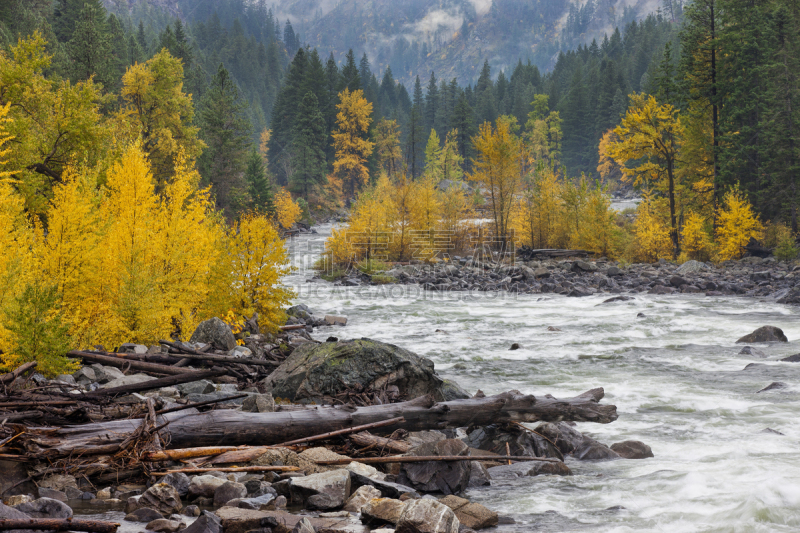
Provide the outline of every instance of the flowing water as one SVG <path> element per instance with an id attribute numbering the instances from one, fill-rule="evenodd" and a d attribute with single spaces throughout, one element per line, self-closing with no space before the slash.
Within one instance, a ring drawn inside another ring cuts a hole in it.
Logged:
<path id="1" fill-rule="evenodd" d="M 331 227 L 322 227 L 318 235 L 297 237 L 292 243 L 294 263 L 300 268 L 288 281 L 298 292 L 297 302 L 307 303 L 316 314 L 335 314 L 348 316 L 346 328 L 320 328 L 313 333 L 317 339 L 367 337 L 401 346 L 433 360 L 441 377 L 455 380 L 471 393 L 481 389 L 488 395 L 514 389 L 527 393 L 570 397 L 595 387 L 605 387 L 605 402 L 618 406 L 619 420 L 607 425 L 580 423 L 576 428 L 607 444 L 632 439 L 652 446 L 654 459 L 592 462 L 566 461 L 575 474 L 570 477 L 540 476 L 469 491 L 468 497 L 517 520 L 517 526 L 502 526 L 509 531 L 554 531 L 775 532 L 800 530 L 800 404 L 800 363 L 782 363 L 776 359 L 800 352 L 800 310 L 767 301 L 739 298 L 709 298 L 693 295 L 657 296 L 637 295 L 633 301 L 599 306 L 606 297 L 569 298 L 555 295 L 516 295 L 500 293 L 425 294 L 415 286 L 341 287 L 319 280 L 307 281 L 314 274 L 308 270 Z M 767 323 L 783 329 L 791 343 L 758 347 L 769 356 L 764 359 L 738 354 L 737 338 Z M 787 384 L 787 388 L 756 393 L 776 380 Z M 521 343 L 521 350 L 508 351 L 511 342 Z M 783 434 L 765 432 L 768 427 Z"/>

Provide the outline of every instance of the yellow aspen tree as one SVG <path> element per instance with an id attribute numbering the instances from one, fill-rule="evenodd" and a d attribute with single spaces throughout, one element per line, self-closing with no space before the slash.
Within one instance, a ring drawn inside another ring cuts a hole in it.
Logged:
<path id="1" fill-rule="evenodd" d="M 434 128 L 432 129 L 426 145 L 425 154 L 425 168 L 424 173 L 437 182 L 442 178 L 442 172 L 439 166 L 439 161 L 442 149 L 440 139 Z"/>
<path id="2" fill-rule="evenodd" d="M 438 165 L 441 170 L 441 178 L 444 180 L 457 181 L 462 179 L 463 175 L 462 165 L 463 163 L 463 158 L 460 154 L 458 147 L 458 130 L 454 129 L 446 134 L 444 145 L 440 152 Z"/>
<path id="3" fill-rule="evenodd" d="M 435 178 L 426 174 L 414 182 L 411 207 L 413 226 L 415 231 L 414 248 L 414 258 L 429 260 L 434 254 L 434 244 L 436 236 L 436 231 L 439 227 L 441 207 L 440 193 L 437 189 Z"/>
<path id="4" fill-rule="evenodd" d="M 413 228 L 413 199 L 415 191 L 414 182 L 402 171 L 389 189 L 389 199 L 392 210 L 390 215 L 393 237 L 390 246 L 390 259 L 401 261 L 408 261 L 411 257 L 411 232 Z"/>
<path id="5" fill-rule="evenodd" d="M 249 316 L 258 312 L 259 326 L 265 330 L 274 332 L 285 320 L 284 308 L 294 296 L 293 292 L 281 284 L 281 278 L 290 272 L 288 252 L 275 227 L 266 216 L 253 213 L 242 215 L 228 231 L 226 251 L 220 257 L 221 268 L 217 271 L 223 273 L 215 279 L 217 293 L 224 296 L 219 301 L 239 316 Z M 222 316 L 226 313 L 217 309 L 217 316 Z"/>
<path id="6" fill-rule="evenodd" d="M 284 188 L 282 188 L 275 196 L 274 202 L 275 206 L 275 216 L 278 223 L 282 228 L 287 229 L 291 228 L 294 223 L 298 221 L 301 215 L 302 211 L 301 207 L 292 199 L 291 194 Z"/>
<path id="7" fill-rule="evenodd" d="M 599 156 L 597 171 L 604 182 L 608 182 L 614 179 L 619 179 L 622 175 L 620 167 L 612 157 L 609 152 L 609 146 L 617 140 L 612 128 L 604 133 L 600 140 L 598 152 Z"/>
<path id="8" fill-rule="evenodd" d="M 608 146 L 608 153 L 620 166 L 624 175 L 638 186 L 652 180 L 659 184 L 666 181 L 666 196 L 669 203 L 670 233 L 673 249 L 672 257 L 677 258 L 680 253 L 680 244 L 677 221 L 676 198 L 676 168 L 682 131 L 678 110 L 669 104 L 659 104 L 654 97 L 643 94 L 634 94 L 630 96 L 631 104 L 620 125 L 613 130 L 617 140 L 612 140 Z M 629 167 L 629 162 L 635 166 Z"/>
<path id="9" fill-rule="evenodd" d="M 491 213 L 496 237 L 505 245 L 509 236 L 509 221 L 520 183 L 520 160 L 519 139 L 512 133 L 513 124 L 511 118 L 503 116 L 497 119 L 495 129 L 487 122 L 480 126 L 478 135 L 473 137 L 472 142 L 477 154 L 473 164 L 474 171 L 468 178 L 489 191 Z"/>
<path id="10" fill-rule="evenodd" d="M 337 122 L 337 127 L 333 134 L 335 152 L 334 173 L 341 182 L 344 195 L 348 198 L 352 198 L 369 181 L 369 174 L 366 163 L 374 148 L 374 143 L 368 139 L 368 131 L 372 120 L 371 116 L 373 108 L 372 104 L 366 100 L 361 89 L 351 92 L 346 87 L 339 95 Z"/>
<path id="11" fill-rule="evenodd" d="M 129 66 L 122 79 L 123 85 L 121 92 L 123 103 L 119 116 L 133 128 L 136 137 L 141 137 L 142 147 L 148 156 L 159 191 L 165 185 L 169 177 L 173 175 L 176 158 L 181 149 L 185 158 L 194 161 L 206 145 L 198 138 L 199 128 L 193 124 L 194 108 L 191 96 L 183 92 L 184 71 L 181 60 L 171 55 L 165 48 L 145 63 Z"/>
<path id="12" fill-rule="evenodd" d="M 583 208 L 582 225 L 579 232 L 574 235 L 573 246 L 600 254 L 609 258 L 615 258 L 619 234 L 619 230 L 615 221 L 616 217 L 615 213 L 611 208 L 611 201 L 606 189 L 600 186 L 599 181 L 588 193 L 585 204 Z"/>
<path id="13" fill-rule="evenodd" d="M 633 226 L 633 231 L 637 248 L 633 258 L 637 261 L 654 262 L 661 258 L 671 257 L 673 252 L 669 225 L 664 222 L 664 218 L 660 213 L 657 205 L 658 201 L 653 199 L 649 193 L 645 193 L 644 197 L 637 208 L 636 219 Z"/>
<path id="14" fill-rule="evenodd" d="M 728 190 L 723 197 L 722 205 L 717 216 L 718 227 L 716 232 L 717 250 L 718 256 L 721 261 L 740 258 L 751 238 L 760 239 L 764 229 L 753 210 L 752 206 L 745 196 L 739 189 L 737 185 Z"/>
<path id="15" fill-rule="evenodd" d="M 708 259 L 711 242 L 709 235 L 705 228 L 706 222 L 702 216 L 694 212 L 690 212 L 685 217 L 681 233 L 682 243 L 682 247 L 687 259 L 699 260 L 704 261 Z"/>

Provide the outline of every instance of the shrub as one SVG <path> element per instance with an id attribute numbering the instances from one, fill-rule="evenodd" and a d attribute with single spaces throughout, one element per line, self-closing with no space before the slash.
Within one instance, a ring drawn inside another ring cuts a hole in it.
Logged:
<path id="1" fill-rule="evenodd" d="M 5 345 L 10 347 L 10 353 L 2 354 L 2 367 L 10 371 L 23 363 L 38 361 L 37 371 L 48 377 L 54 377 L 59 374 L 70 373 L 77 369 L 79 365 L 65 356 L 70 349 L 69 325 L 64 322 L 61 310 L 61 298 L 55 286 L 28 285 L 20 296 L 15 299 L 6 313 L 5 332 Z"/>

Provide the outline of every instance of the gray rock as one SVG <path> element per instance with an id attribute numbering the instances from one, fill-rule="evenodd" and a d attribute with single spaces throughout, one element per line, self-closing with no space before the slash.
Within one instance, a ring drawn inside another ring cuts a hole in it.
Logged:
<path id="1" fill-rule="evenodd" d="M 298 304 L 287 309 L 286 314 L 291 317 L 299 318 L 305 320 L 313 320 L 313 312 L 307 305 L 303 304 Z"/>
<path id="2" fill-rule="evenodd" d="M 652 450 L 649 446 L 639 441 L 630 440 L 612 444 L 610 448 L 621 457 L 627 459 L 642 459 L 654 457 Z"/>
<path id="3" fill-rule="evenodd" d="M 143 374 L 132 374 L 134 375 L 124 376 L 120 378 L 112 380 L 101 386 L 102 389 L 112 388 L 117 387 L 142 383 L 156 379 L 154 377 Z"/>
<path id="4" fill-rule="evenodd" d="M 378 489 L 383 497 L 399 499 L 405 495 L 406 498 L 420 498 L 419 492 L 409 486 L 369 477 L 351 471 L 351 484 L 352 488 L 356 489 L 362 486 L 370 486 Z"/>
<path id="5" fill-rule="evenodd" d="M 182 498 L 188 494 L 190 479 L 186 474 L 180 473 L 171 473 L 161 478 L 161 482 L 172 486 Z"/>
<path id="6" fill-rule="evenodd" d="M 682 287 L 684 285 L 688 285 L 689 283 L 687 280 L 682 277 L 678 275 L 673 275 L 670 279 L 669 281 L 672 286 L 678 288 Z"/>
<path id="7" fill-rule="evenodd" d="M 247 412 L 257 412 L 261 413 L 268 412 L 274 412 L 275 408 L 275 403 L 271 394 L 255 394 L 245 398 L 242 404 L 242 411 Z"/>
<path id="8" fill-rule="evenodd" d="M 182 505 L 178 491 L 171 485 L 162 482 L 154 485 L 147 489 L 141 496 L 138 501 L 138 507 L 148 507 L 156 510 L 166 516 L 172 514 L 181 510 Z"/>
<path id="9" fill-rule="evenodd" d="M 214 505 L 218 507 L 224 505 L 231 500 L 245 498 L 247 495 L 247 489 L 245 485 L 241 483 L 229 481 L 218 487 L 214 493 Z"/>
<path id="10" fill-rule="evenodd" d="M 571 270 L 575 272 L 595 272 L 599 269 L 596 264 L 585 261 L 580 260 L 573 262 Z"/>
<path id="11" fill-rule="evenodd" d="M 796 354 L 780 359 L 780 361 L 785 362 L 800 362 L 800 354 Z"/>
<path id="12" fill-rule="evenodd" d="M 238 392 L 216 391 L 206 394 L 190 394 L 185 397 L 191 403 L 203 402 L 207 401 L 223 399 L 239 395 Z M 218 402 L 217 405 L 242 405 L 244 400 L 245 399 L 241 398 Z"/>
<path id="13" fill-rule="evenodd" d="M 315 529 L 311 523 L 308 518 L 304 517 L 297 523 L 291 531 L 291 533 L 315 533 Z"/>
<path id="14" fill-rule="evenodd" d="M 536 461 L 534 462 L 521 462 L 508 465 L 503 465 L 489 468 L 488 472 L 493 480 L 513 479 L 521 477 L 530 477 L 540 475 L 555 475 L 568 476 L 572 475 L 571 470 L 562 462 L 544 462 Z"/>
<path id="15" fill-rule="evenodd" d="M 200 510 L 198 506 L 196 505 L 189 505 L 185 507 L 184 507 L 182 511 L 182 514 L 189 517 L 195 517 L 200 516 Z"/>
<path id="16" fill-rule="evenodd" d="M 126 521 L 141 523 L 149 523 L 155 520 L 163 518 L 163 516 L 157 511 L 153 509 L 145 507 L 143 507 L 133 511 L 125 516 Z"/>
<path id="17" fill-rule="evenodd" d="M 275 490 L 269 482 L 258 480 L 249 480 L 244 483 L 246 488 L 247 488 L 247 492 L 250 497 L 258 497 L 262 495 L 269 494 L 277 494 Z"/>
<path id="18" fill-rule="evenodd" d="M 761 358 L 765 358 L 768 356 L 764 352 L 755 348 L 748 346 L 744 346 L 738 355 L 748 355 L 757 357 Z"/>
<path id="19" fill-rule="evenodd" d="M 66 503 L 50 498 L 40 498 L 31 502 L 21 504 L 15 507 L 19 511 L 33 518 L 51 518 L 65 519 L 73 517 L 73 511 Z"/>
<path id="20" fill-rule="evenodd" d="M 216 390 L 212 382 L 205 380 L 196 381 L 175 385 L 175 387 L 182 395 L 197 394 L 206 394 L 214 392 Z"/>
<path id="21" fill-rule="evenodd" d="M 70 374 L 61 374 L 56 377 L 56 380 L 69 385 L 76 385 L 77 383 L 74 376 Z"/>
<path id="22" fill-rule="evenodd" d="M 571 455 L 582 460 L 606 460 L 619 458 L 619 456 L 609 448 L 593 439 L 582 434 L 565 423 L 562 422 L 557 424 L 549 423 L 540 424 L 534 431 L 544 437 L 549 441 L 556 444 L 563 455 Z"/>
<path id="23" fill-rule="evenodd" d="M 204 510 L 201 515 L 190 525 L 181 532 L 184 533 L 222 533 L 221 519 L 214 514 Z"/>
<path id="24" fill-rule="evenodd" d="M 537 279 L 540 279 L 549 278 L 551 275 L 550 271 L 546 268 L 541 267 L 534 270 L 534 274 Z"/>
<path id="25" fill-rule="evenodd" d="M 360 487 L 354 491 L 350 497 L 346 502 L 343 510 L 355 513 L 361 512 L 362 507 L 367 504 L 370 500 L 381 497 L 381 492 L 374 487 L 365 485 Z"/>
<path id="26" fill-rule="evenodd" d="M 237 504 L 239 508 L 256 510 L 260 510 L 268 506 L 274 502 L 277 497 L 277 493 L 273 488 L 271 493 L 267 493 L 254 497 L 240 499 Z"/>
<path id="27" fill-rule="evenodd" d="M 215 492 L 218 487 L 226 483 L 227 479 L 223 479 L 210 475 L 203 475 L 199 476 L 196 476 L 191 479 L 188 491 L 189 498 L 192 499 L 200 497 L 213 498 Z"/>
<path id="28" fill-rule="evenodd" d="M 65 492 L 57 490 L 44 487 L 39 487 L 37 491 L 39 498 L 49 498 L 59 500 L 57 501 L 67 502 L 68 500 L 67 494 Z"/>
<path id="29" fill-rule="evenodd" d="M 465 527 L 474 530 L 484 529 L 498 525 L 499 519 L 498 514 L 482 505 L 477 503 L 471 503 L 469 500 L 452 495 L 438 500 L 443 504 L 447 505 L 455 513 L 461 524 L 460 532 L 463 533 Z"/>
<path id="30" fill-rule="evenodd" d="M 620 276 L 624 274 L 624 272 L 619 268 L 615 266 L 612 266 L 607 269 L 606 274 L 607 276 L 612 277 Z"/>
<path id="31" fill-rule="evenodd" d="M 330 315 L 325 315 L 324 320 L 327 325 L 332 326 L 336 325 L 341 326 L 346 326 L 347 322 L 347 317 L 338 316 Z M 358 283 L 355 284 L 358 285 Z"/>
<path id="32" fill-rule="evenodd" d="M 469 488 L 474 488 L 484 486 L 489 486 L 491 483 L 491 476 L 489 473 L 487 468 L 481 463 L 477 461 L 472 461 L 471 466 L 470 475 L 468 485 Z"/>
<path id="33" fill-rule="evenodd" d="M 250 349 L 244 346 L 236 346 L 236 347 L 228 351 L 227 355 L 234 358 L 248 358 L 252 357 L 253 353 Z"/>
<path id="34" fill-rule="evenodd" d="M 147 524 L 146 529 L 158 533 L 173 533 L 177 532 L 181 528 L 183 524 L 181 522 L 162 518 L 153 521 Z"/>
<path id="35" fill-rule="evenodd" d="M 72 374 L 74 378 L 78 384 L 85 384 L 94 382 L 98 379 L 94 370 L 94 369 L 89 366 L 85 366 Z"/>
<path id="36" fill-rule="evenodd" d="M 405 504 L 397 524 L 396 533 L 458 533 L 460 524 L 453 511 L 445 505 L 435 500 L 428 499 L 410 500 Z"/>
<path id="37" fill-rule="evenodd" d="M 226 351 L 231 350 L 237 346 L 236 340 L 229 326 L 218 317 L 214 317 L 199 324 L 195 331 L 191 336 L 190 343 L 201 342 L 211 344 L 218 349 Z"/>
<path id="38" fill-rule="evenodd" d="M 283 398 L 296 402 L 300 401 L 329 402 L 338 393 L 349 388 L 380 388 L 393 385 L 398 387 L 400 399 L 411 399 L 431 393 L 436 401 L 469 398 L 468 394 L 452 383 L 447 384 L 435 373 L 433 362 L 396 346 L 368 339 L 360 339 L 345 342 L 301 345 L 263 382 L 266 389 L 274 398 Z"/>
<path id="39" fill-rule="evenodd" d="M 761 390 L 757 391 L 757 393 L 765 392 L 773 390 L 779 390 L 787 388 L 789 386 L 785 383 L 781 382 L 774 382 L 769 385 Z"/>
<path id="40" fill-rule="evenodd" d="M 342 507 L 351 494 L 351 488 L 350 471 L 340 469 L 306 476 L 291 478 L 290 488 L 293 498 L 305 502 L 308 507 L 314 509 L 334 509 Z"/>
<path id="41" fill-rule="evenodd" d="M 779 342 L 788 342 L 787 338 L 781 329 L 773 326 L 762 326 L 750 334 L 740 338 L 735 343 L 756 343 Z"/>
<path id="42" fill-rule="evenodd" d="M 499 450 L 505 452 L 507 444 L 511 455 L 537 457 L 548 457 L 563 460 L 563 453 L 545 438 L 535 433 L 515 428 L 509 428 L 505 426 L 490 425 L 488 426 L 478 427 L 471 431 L 464 440 L 469 447 L 492 452 Z"/>
<path id="43" fill-rule="evenodd" d="M 361 509 L 361 521 L 371 527 L 382 525 L 386 523 L 397 524 L 405 506 L 404 502 L 395 499 L 383 498 L 375 498 L 368 501 Z"/>
<path id="44" fill-rule="evenodd" d="M 117 351 L 118 353 L 141 354 L 146 354 L 148 350 L 147 346 L 131 343 L 124 343 L 120 345 Z"/>
<path id="45" fill-rule="evenodd" d="M 461 492 L 468 487 L 471 469 L 471 463 L 467 461 L 455 461 L 451 462 L 431 461 L 419 463 L 402 463 L 398 482 L 426 492 L 433 492 L 438 491 L 448 495 Z M 433 443 L 425 443 L 410 450 L 407 455 L 416 456 L 451 456 L 468 455 L 468 447 L 463 441 L 456 439 L 447 439 Z"/>
<path id="46" fill-rule="evenodd" d="M 710 268 L 705 264 L 695 260 L 691 260 L 686 262 L 678 268 L 676 269 L 675 273 L 682 276 L 698 273 L 704 271 L 710 270 Z"/>

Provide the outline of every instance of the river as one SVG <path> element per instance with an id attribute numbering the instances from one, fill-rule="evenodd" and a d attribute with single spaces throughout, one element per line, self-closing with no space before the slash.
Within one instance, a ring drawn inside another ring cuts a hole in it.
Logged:
<path id="1" fill-rule="evenodd" d="M 569 397 L 602 385 L 607 393 L 604 402 L 617 405 L 619 420 L 607 425 L 582 423 L 576 428 L 607 444 L 632 439 L 651 445 L 654 459 L 583 462 L 567 459 L 573 477 L 541 476 L 469 491 L 466 496 L 518 521 L 516 526 L 501 526 L 500 531 L 545 531 L 784 532 L 800 530 L 800 483 L 799 364 L 777 362 L 780 357 L 800 352 L 800 310 L 773 302 L 733 297 L 708 298 L 701 295 L 650 296 L 638 294 L 633 301 L 598 306 L 606 297 L 569 298 L 556 295 L 517 295 L 501 293 L 424 294 L 414 286 L 340 287 L 318 280 L 307 282 L 314 274 L 308 270 L 331 227 L 321 226 L 318 235 L 298 237 L 292 241 L 293 259 L 299 268 L 287 281 L 299 292 L 296 301 L 308 304 L 316 314 L 347 315 L 348 326 L 315 329 L 315 339 L 367 337 L 395 344 L 432 359 L 441 377 L 455 380 L 471 393 L 481 389 L 488 395 L 512 389 L 531 394 Z M 776 346 L 759 346 L 768 356 L 765 360 L 739 354 L 738 338 L 767 323 L 782 328 L 791 342 Z M 775 381 L 786 382 L 788 388 L 760 393 L 756 392 Z M 520 350 L 508 351 L 513 341 L 522 345 Z M 765 432 L 768 427 L 783 434 Z"/>

